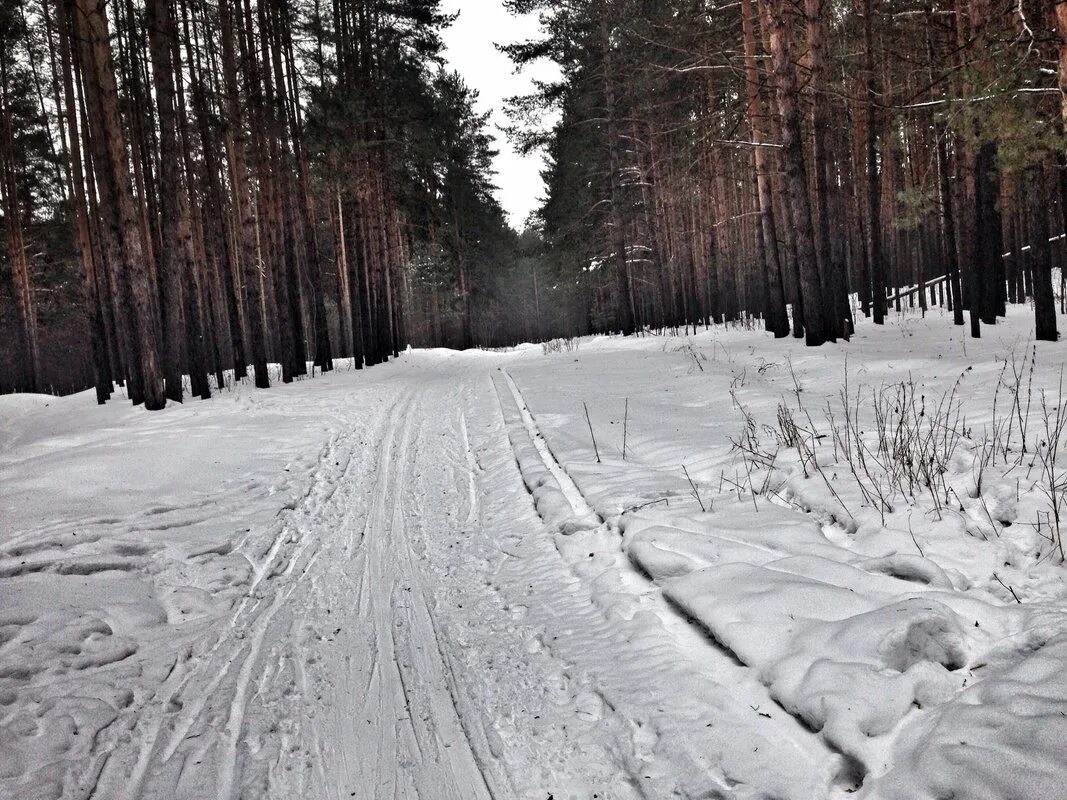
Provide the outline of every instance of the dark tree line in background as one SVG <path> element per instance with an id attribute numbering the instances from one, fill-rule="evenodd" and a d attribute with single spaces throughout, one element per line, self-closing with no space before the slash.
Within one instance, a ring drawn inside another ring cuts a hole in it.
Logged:
<path id="1" fill-rule="evenodd" d="M 0 11 L 0 158 L 6 253 L 17 314 L 8 327 L 19 339 L 8 348 L 12 389 L 41 390 L 62 381 L 42 358 L 36 308 L 46 306 L 56 329 L 77 316 L 75 331 L 90 347 L 67 343 L 66 350 L 88 354 L 89 376 L 61 352 L 50 355 L 75 373 L 68 388 L 94 383 L 101 403 L 121 384 L 132 401 L 153 409 L 191 393 L 205 398 L 232 373 L 268 387 L 274 362 L 284 383 L 314 369 L 330 371 L 334 357 L 353 357 L 356 368 L 384 363 L 412 340 L 474 344 L 474 276 L 514 252 L 516 240 L 491 192 L 491 142 L 470 90 L 441 64 L 440 29 L 449 22 L 434 0 L 13 0 Z M 84 318 L 70 312 L 79 287 Z"/>
<path id="2" fill-rule="evenodd" d="M 859 313 L 881 323 L 892 306 L 941 304 L 976 336 L 1016 302 L 1033 302 L 1038 339 L 1057 339 L 1053 268 L 1063 266 L 1067 176 L 1067 4 L 1038 0 L 574 0 L 507 0 L 512 10 L 541 16 L 542 37 L 503 47 L 519 66 L 547 58 L 559 66 L 559 78 L 512 102 L 513 134 L 523 146 L 546 152 L 546 198 L 526 232 L 515 233 L 493 196 L 492 139 L 471 91 L 443 65 L 440 33 L 450 20 L 432 0 L 11 0 L 0 5 L 0 206 L 5 234 L 0 285 L 0 390 L 69 391 L 93 385 L 102 403 L 120 386 L 132 401 L 153 409 L 248 376 L 258 386 L 332 368 L 335 358 L 350 358 L 357 368 L 380 364 L 410 344 L 472 347 L 575 334 L 762 319 L 768 330 L 816 345 L 849 337 Z"/>
<path id="3" fill-rule="evenodd" d="M 542 231 L 550 280 L 574 293 L 572 330 L 623 330 L 760 316 L 777 336 L 792 334 L 814 345 L 850 336 L 858 312 L 883 322 L 889 305 L 937 303 L 951 308 L 960 326 L 968 315 L 973 335 L 1005 314 L 1006 303 L 1033 299 L 1037 339 L 1057 339 L 1052 268 L 1064 265 L 1064 243 L 1048 241 L 1063 232 L 1066 203 L 1067 5 L 1046 0 L 582 0 L 561 4 L 544 0 L 508 0 L 514 11 L 540 13 L 547 36 L 505 48 L 520 65 L 546 57 L 560 65 L 561 79 L 513 102 L 514 129 L 528 147 L 547 146 L 551 161 Z M 546 133 L 529 124 L 552 109 L 559 123 Z"/>

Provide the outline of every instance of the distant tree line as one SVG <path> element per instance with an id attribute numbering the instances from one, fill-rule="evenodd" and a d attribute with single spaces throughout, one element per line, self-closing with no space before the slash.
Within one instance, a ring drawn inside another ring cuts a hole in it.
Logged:
<path id="1" fill-rule="evenodd" d="M 1046 0 L 580 0 L 508 0 L 514 11 L 541 14 L 544 36 L 505 48 L 519 65 L 548 57 L 559 65 L 561 78 L 512 103 L 514 130 L 528 148 L 548 147 L 548 196 L 541 213 L 549 279 L 574 295 L 575 329 L 631 332 L 642 328 L 759 316 L 775 335 L 804 337 L 812 346 L 850 336 L 856 311 L 883 322 L 889 305 L 938 303 L 952 308 L 956 324 L 969 323 L 973 336 L 1005 314 L 1007 302 L 1034 301 L 1037 339 L 1057 339 L 1052 268 L 1064 265 L 1064 241 L 1048 242 L 1063 231 L 1066 205 L 1067 3 Z M 536 123 L 554 111 L 559 121 L 547 131 Z"/>
<path id="2" fill-rule="evenodd" d="M 357 369 L 385 362 L 407 345 L 494 346 L 563 335 L 742 320 L 816 344 L 848 338 L 860 312 L 881 323 L 892 306 L 941 304 L 976 336 L 1015 302 L 1033 302 L 1038 339 L 1057 339 L 1054 269 L 1064 265 L 1067 198 L 1067 4 L 1036 0 L 574 0 L 506 0 L 514 11 L 540 15 L 542 36 L 503 47 L 519 66 L 545 58 L 558 64 L 560 77 L 511 102 L 512 134 L 524 148 L 546 152 L 546 197 L 529 230 L 516 234 L 493 197 L 492 138 L 472 92 L 443 66 L 441 31 L 450 21 L 435 0 L 14 0 L 0 5 L 0 207 L 5 235 L 0 272 L 0 390 L 78 389 L 92 384 L 101 403 L 120 385 L 131 400 L 153 409 L 246 377 L 265 387 L 275 363 L 284 382 L 348 357 Z"/>
<path id="3" fill-rule="evenodd" d="M 101 403 L 122 383 L 130 400 L 153 410 L 190 392 L 205 398 L 232 373 L 269 385 L 268 363 L 277 363 L 285 383 L 313 369 L 330 371 L 334 357 L 351 357 L 357 369 L 386 361 L 412 340 L 467 346 L 498 334 L 485 319 L 507 319 L 480 283 L 488 260 L 502 261 L 514 251 L 516 237 L 492 195 L 492 141 L 469 89 L 442 65 L 440 30 L 450 21 L 432 0 L 14 0 L 0 8 L 0 170 L 8 307 L 7 388 L 33 391 L 56 384 L 41 356 L 38 306 L 44 306 L 54 329 L 74 326 L 65 347 L 91 363 L 89 371 L 68 354 L 48 352 L 92 382 Z M 82 313 L 74 313 L 74 288 L 80 287 Z"/>

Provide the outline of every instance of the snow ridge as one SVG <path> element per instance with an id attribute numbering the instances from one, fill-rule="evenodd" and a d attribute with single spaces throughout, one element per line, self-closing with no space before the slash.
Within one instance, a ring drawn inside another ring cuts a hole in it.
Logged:
<path id="1" fill-rule="evenodd" d="M 641 797 L 766 797 L 768 792 L 782 798 L 825 797 L 856 788 L 852 762 L 831 751 L 774 702 L 754 675 L 683 615 L 626 559 L 616 521 L 569 535 L 560 532 L 536 560 L 524 553 L 524 566 L 533 585 L 555 585 L 551 598 L 539 597 L 549 613 L 571 620 L 574 627 L 591 626 L 580 634 L 585 647 L 574 650 L 565 643 L 545 643 L 562 656 L 591 671 L 608 707 L 630 719 L 635 731 L 635 749 L 626 764 Z M 528 409 L 514 381 L 503 391 L 497 379 L 498 396 L 520 470 L 551 535 L 561 529 L 560 520 L 591 505 L 548 449 L 533 446 L 543 435 Z M 539 494 L 562 474 L 580 501 L 565 510 L 538 502 Z M 640 654 L 618 652 L 599 643 L 598 629 L 618 630 Z M 588 598 L 570 611 L 561 610 L 567 596 L 557 590 L 564 579 L 544 577 L 563 568 L 575 593 Z M 774 763 L 758 755 L 773 748 L 778 752 Z"/>

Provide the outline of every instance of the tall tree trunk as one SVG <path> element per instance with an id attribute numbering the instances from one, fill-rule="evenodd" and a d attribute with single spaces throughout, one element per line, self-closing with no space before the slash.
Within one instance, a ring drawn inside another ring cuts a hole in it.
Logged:
<path id="1" fill-rule="evenodd" d="M 141 382 L 140 387 L 146 409 L 155 410 L 164 408 L 166 400 L 164 396 L 149 268 L 135 199 L 132 190 L 122 122 L 119 115 L 117 86 L 111 57 L 109 28 L 102 0 L 73 0 L 86 66 L 86 87 L 100 113 L 93 121 L 102 144 L 101 154 L 107 160 L 97 166 L 110 188 L 115 207 L 109 211 L 116 216 L 121 260 L 130 300 L 128 311 L 132 313 L 132 331 Z"/>
<path id="2" fill-rule="evenodd" d="M 781 157 L 787 196 L 791 208 L 800 276 L 800 293 L 803 304 L 806 343 L 810 346 L 820 345 L 828 339 L 824 320 L 823 289 L 820 282 L 802 141 L 799 102 L 799 90 L 795 65 L 792 60 L 791 45 L 792 33 L 787 0 L 762 0 L 770 11 L 771 27 L 771 51 L 776 79 L 782 131 Z"/>
<path id="3" fill-rule="evenodd" d="M 1059 35 L 1058 58 L 1058 85 L 1060 93 L 1061 117 L 1061 129 L 1067 133 L 1067 0 L 1055 0 L 1055 16 L 1056 28 Z M 1067 218 L 1067 210 L 1064 217 Z"/>
<path id="4" fill-rule="evenodd" d="M 67 161 L 67 179 L 73 204 L 86 314 L 89 323 L 91 352 L 93 360 L 96 396 L 98 404 L 104 404 L 111 396 L 113 389 L 113 379 L 105 328 L 104 314 L 98 287 L 98 279 L 88 216 L 80 133 L 74 92 L 73 67 L 76 54 L 71 46 L 72 32 L 66 1 L 57 3 L 57 21 L 67 137 L 69 148 Z"/>
<path id="5" fill-rule="evenodd" d="M 181 177 L 181 156 L 178 146 L 172 50 L 175 33 L 171 0 L 147 0 L 147 21 L 155 94 L 159 125 L 159 170 L 160 252 L 157 267 L 161 274 L 163 333 L 163 367 L 166 397 L 177 402 L 182 402 L 183 348 L 185 337 L 184 259 L 180 233 L 184 187 Z"/>
<path id="6" fill-rule="evenodd" d="M 334 188 L 335 202 L 331 202 L 331 219 L 334 236 L 334 252 L 337 281 L 337 294 L 338 322 L 341 346 L 337 355 L 342 357 L 351 352 L 353 327 L 352 318 L 350 275 L 345 244 L 345 218 L 340 186 Z"/>
<path id="7" fill-rule="evenodd" d="M 867 173 L 866 167 L 867 133 L 869 104 L 865 100 L 851 102 L 850 161 L 851 195 L 853 215 L 852 226 L 852 250 L 855 267 L 854 272 L 861 311 L 868 319 L 872 312 L 871 285 L 868 240 L 869 222 L 867 218 L 869 196 L 866 189 Z M 865 83 L 857 82 L 856 86 L 865 87 Z M 861 96 L 862 89 L 854 93 Z"/>
<path id="8" fill-rule="evenodd" d="M 975 187 L 977 218 L 977 239 L 976 265 L 978 272 L 980 294 L 976 298 L 980 305 L 982 322 L 988 325 L 995 324 L 1004 293 L 1003 248 L 1002 222 L 998 206 L 1000 201 L 1000 176 L 996 163 L 998 147 L 995 142 L 985 142 L 979 148 L 975 165 Z"/>
<path id="9" fill-rule="evenodd" d="M 960 266 L 952 188 L 949 175 L 950 168 L 945 141 L 947 134 L 942 127 L 935 127 L 940 204 L 942 223 L 942 235 L 947 263 L 947 274 L 954 324 L 960 326 L 965 325 L 960 273 Z"/>
<path id="10" fill-rule="evenodd" d="M 226 172 L 219 155 L 219 142 L 217 124 L 208 107 L 207 85 L 217 70 L 217 59 L 214 48 L 214 38 L 206 28 L 203 32 L 204 46 L 200 46 L 199 35 L 200 26 L 190 23 L 188 15 L 183 13 L 190 68 L 190 87 L 193 110 L 202 151 L 201 188 L 205 203 L 203 216 L 206 222 L 207 236 L 213 251 L 211 261 L 215 268 L 221 296 L 220 315 L 225 319 L 227 337 L 230 341 L 232 361 L 235 379 L 246 378 L 248 365 L 241 322 L 243 304 L 240 283 L 240 259 L 232 231 L 223 182 Z M 183 12 L 187 6 L 183 3 Z"/>
<path id="11" fill-rule="evenodd" d="M 0 41 L 0 203 L 3 209 L 7 249 L 19 323 L 19 342 L 18 352 L 20 373 L 16 389 L 29 392 L 39 392 L 40 384 L 36 306 L 23 229 L 23 215 L 18 196 L 17 166 L 15 160 L 10 91 L 10 66 L 6 43 Z"/>
<path id="12" fill-rule="evenodd" d="M 833 179 L 833 167 L 828 151 L 828 143 L 830 132 L 830 117 L 829 96 L 826 90 L 826 53 L 824 11 L 824 0 L 804 0 L 804 7 L 810 66 L 810 84 L 812 92 L 811 132 L 812 150 L 811 166 L 814 175 L 815 223 L 815 246 L 822 290 L 823 315 L 827 340 L 833 341 L 844 333 L 839 297 L 844 291 L 839 277 L 841 265 L 833 261 L 830 230 L 830 189 Z"/>
<path id="13" fill-rule="evenodd" d="M 252 197 L 248 184 L 248 170 L 246 164 L 246 150 L 247 138 L 241 111 L 234 44 L 235 38 L 234 17 L 230 0 L 219 0 L 219 14 L 222 44 L 222 64 L 225 99 L 227 151 L 229 156 L 233 203 L 237 221 L 243 290 L 246 352 L 252 356 L 255 387 L 268 388 L 270 384 L 267 362 L 264 323 L 261 296 L 261 267 Z"/>
<path id="14" fill-rule="evenodd" d="M 616 328 L 624 335 L 632 335 L 636 330 L 636 308 L 624 227 L 621 176 L 622 167 L 616 104 L 615 77 L 613 73 L 610 34 L 606 29 L 609 20 L 605 19 L 601 23 L 606 27 L 601 33 L 603 50 L 602 75 L 609 154 L 609 177 L 608 184 L 611 215 L 611 235 L 614 254 L 617 287 Z"/>
<path id="15" fill-rule="evenodd" d="M 1052 266 L 1048 209 L 1049 193 L 1043 168 L 1038 164 L 1027 169 L 1028 214 L 1030 218 L 1030 257 L 1036 325 L 1035 337 L 1039 340 L 1054 341 L 1058 340 L 1056 309 L 1052 280 Z"/>
<path id="16" fill-rule="evenodd" d="M 804 311 L 800 285 L 800 271 L 797 253 L 795 232 L 787 196 L 779 148 L 768 154 L 769 181 L 774 207 L 775 228 L 778 240 L 783 289 L 783 294 L 792 305 L 791 331 L 794 338 L 804 338 Z M 781 143 L 782 138 L 780 111 L 775 90 L 766 99 L 768 113 L 765 130 L 771 140 Z M 768 3 L 759 2 L 760 31 L 765 54 L 771 52 L 771 32 L 773 25 Z"/>
<path id="17" fill-rule="evenodd" d="M 881 196 L 882 189 L 878 158 L 879 131 L 882 125 L 881 112 L 877 107 L 878 89 L 878 74 L 874 65 L 873 10 L 873 0 L 864 0 L 864 69 L 866 81 L 866 97 L 867 117 L 866 140 L 868 243 L 868 259 L 870 272 L 873 321 L 878 325 L 884 324 L 886 312 L 886 290 L 885 267 L 882 239 Z"/>

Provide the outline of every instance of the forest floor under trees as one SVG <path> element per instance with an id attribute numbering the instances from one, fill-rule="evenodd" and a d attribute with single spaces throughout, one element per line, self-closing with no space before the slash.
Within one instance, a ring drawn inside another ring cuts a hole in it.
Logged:
<path id="1" fill-rule="evenodd" d="M 943 315 L 893 317 L 883 330 L 864 322 L 851 343 L 814 349 L 742 328 L 713 327 L 693 335 L 599 338 L 498 352 L 413 351 L 388 365 L 257 391 L 245 386 L 152 414 L 114 402 L 97 408 L 90 397 L 0 396 L 0 798 L 607 798 L 1067 798 L 1067 581 L 1056 520 L 1067 511 L 1067 453 L 1060 452 L 1067 416 L 1061 404 L 1062 345 L 1032 345 L 1030 311 L 1012 307 L 1005 322 L 971 341 Z"/>

